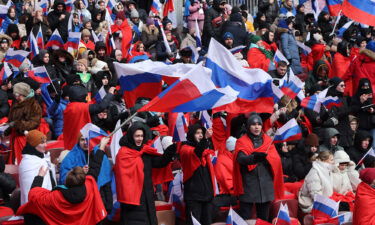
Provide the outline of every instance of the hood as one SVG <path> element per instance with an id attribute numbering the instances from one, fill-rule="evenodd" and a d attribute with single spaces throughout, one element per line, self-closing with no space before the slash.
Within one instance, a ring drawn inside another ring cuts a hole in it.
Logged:
<path id="1" fill-rule="evenodd" d="M 355 134 L 354 142 L 354 146 L 356 149 L 364 152 L 368 150 L 372 145 L 373 139 L 370 133 L 366 131 L 360 130 Z M 361 144 L 362 141 L 366 139 L 366 138 L 370 138 L 370 143 L 368 149 L 362 149 Z"/>
<path id="2" fill-rule="evenodd" d="M 62 6 L 63 4 L 63 12 L 67 11 L 66 10 L 66 6 L 64 1 L 62 0 L 56 0 L 54 3 L 53 7 L 54 11 L 58 12 L 57 11 L 57 6 L 61 4 Z"/>
<path id="3" fill-rule="evenodd" d="M 368 78 L 363 78 L 359 80 L 358 88 L 357 91 L 356 95 L 358 98 L 363 94 L 368 94 L 373 93 L 371 82 Z M 369 89 L 364 89 L 360 88 L 366 83 L 370 84 L 369 85 Z M 365 104 L 370 104 L 372 103 L 372 99 L 368 99 L 368 103 Z"/>
<path id="4" fill-rule="evenodd" d="M 329 146 L 330 144 L 329 145 L 330 139 L 334 136 L 338 136 L 339 138 L 340 134 L 337 129 L 333 128 L 326 128 L 325 130 L 324 141 L 323 141 L 325 145 Z"/>
<path id="5" fill-rule="evenodd" d="M 73 204 L 77 204 L 82 202 L 85 200 L 86 196 L 86 187 L 85 185 L 81 185 L 81 186 L 60 189 L 60 191 L 65 199 L 69 202 Z"/>
<path id="6" fill-rule="evenodd" d="M 334 154 L 334 160 L 335 164 L 346 163 L 344 162 L 349 162 L 351 161 L 349 156 L 345 151 L 339 150 L 341 151 L 336 151 Z"/>
<path id="7" fill-rule="evenodd" d="M 346 57 L 349 57 L 348 53 L 347 55 L 347 50 L 349 47 L 349 43 L 345 41 L 343 41 L 339 43 L 337 47 L 337 52 Z"/>
<path id="8" fill-rule="evenodd" d="M 204 127 L 199 124 L 195 124 L 190 126 L 189 127 L 186 139 L 187 139 L 188 142 L 192 143 L 196 143 L 196 141 L 194 137 L 196 132 L 198 129 L 202 129 L 204 135 L 206 131 L 206 129 Z"/>
<path id="9" fill-rule="evenodd" d="M 212 6 L 215 10 L 220 11 L 221 10 L 220 7 L 220 3 L 224 0 L 213 0 L 213 6 Z"/>
<path id="10" fill-rule="evenodd" d="M 329 68 L 325 61 L 322 60 L 318 60 L 315 64 L 313 68 L 313 75 L 316 79 L 321 80 L 324 78 L 319 78 L 317 75 L 319 70 L 323 67 L 326 66 L 329 70 Z M 328 72 L 327 75 L 324 79 L 328 79 Z"/>
<path id="11" fill-rule="evenodd" d="M 132 149 L 139 150 L 143 147 L 143 145 L 147 143 L 151 138 L 151 134 L 150 130 L 146 124 L 139 122 L 134 122 L 133 125 L 128 128 L 126 135 L 121 138 L 119 143 L 121 147 L 122 146 L 125 146 Z M 133 138 L 134 133 L 138 130 L 143 130 L 144 134 L 144 137 L 143 142 L 141 146 L 136 146 Z"/>
<path id="12" fill-rule="evenodd" d="M 86 98 L 88 93 L 86 88 L 81 86 L 76 85 L 69 87 L 69 101 L 72 102 L 86 102 Z"/>

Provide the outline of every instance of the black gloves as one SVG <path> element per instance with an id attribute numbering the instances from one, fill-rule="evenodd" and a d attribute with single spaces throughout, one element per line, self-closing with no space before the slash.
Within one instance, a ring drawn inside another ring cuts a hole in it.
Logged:
<path id="1" fill-rule="evenodd" d="M 253 161 L 256 163 L 262 162 L 266 160 L 267 154 L 262 152 L 255 152 L 251 155 L 253 156 Z"/>

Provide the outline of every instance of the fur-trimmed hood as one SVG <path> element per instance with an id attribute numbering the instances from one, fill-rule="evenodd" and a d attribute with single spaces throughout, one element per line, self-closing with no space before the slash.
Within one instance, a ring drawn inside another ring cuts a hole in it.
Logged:
<path id="1" fill-rule="evenodd" d="M 148 35 L 154 35 L 158 36 L 159 35 L 159 31 L 155 26 L 155 29 L 153 30 L 155 30 L 153 34 L 151 33 L 151 29 L 145 24 L 144 23 L 142 31 L 146 32 Z"/>

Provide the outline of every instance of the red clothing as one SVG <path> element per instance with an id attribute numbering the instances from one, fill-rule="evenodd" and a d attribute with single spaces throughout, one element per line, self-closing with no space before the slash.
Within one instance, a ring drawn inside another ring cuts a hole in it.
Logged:
<path id="1" fill-rule="evenodd" d="M 80 203 L 74 204 L 71 203 L 66 200 L 61 192 L 56 190 L 52 191 L 39 187 L 32 188 L 29 193 L 29 202 L 21 206 L 17 211 L 17 215 L 20 215 L 29 213 L 37 215 L 47 224 L 52 225 L 66 225 L 70 224 L 91 225 L 96 224 L 105 218 L 107 214 L 100 195 L 95 179 L 88 175 L 85 182 L 86 190 L 86 197 L 84 201 Z"/>
<path id="2" fill-rule="evenodd" d="M 232 176 L 233 170 L 233 154 L 227 150 L 225 149 L 223 150 L 219 150 L 218 156 L 217 157 L 217 161 L 214 167 L 215 171 L 216 177 L 220 191 L 220 194 L 233 194 L 233 180 Z"/>
<path id="3" fill-rule="evenodd" d="M 86 124 L 91 122 L 91 119 L 89 111 L 89 103 L 79 102 L 73 102 L 69 103 L 64 111 L 64 125 L 63 129 L 64 139 L 64 145 L 65 149 L 69 149 L 69 150 L 73 148 L 75 144 L 77 144 L 80 131 Z"/>
<path id="4" fill-rule="evenodd" d="M 259 148 L 255 149 L 251 140 L 248 135 L 244 135 L 237 140 L 235 152 L 233 157 L 234 165 L 233 173 L 233 177 L 234 195 L 240 195 L 244 193 L 242 181 L 242 176 L 240 170 L 240 165 L 236 160 L 239 152 L 241 151 L 247 155 L 250 155 L 255 152 L 263 152 L 268 154 L 266 158 L 271 166 L 273 177 L 274 186 L 275 200 L 283 198 L 284 194 L 284 187 L 282 166 L 280 157 L 275 147 L 272 143 L 272 141 L 270 137 L 263 133 L 263 144 Z M 249 165 L 247 170 L 251 171 L 256 168 L 257 164 L 253 165 Z"/>
<path id="5" fill-rule="evenodd" d="M 213 131 L 212 140 L 214 147 L 215 150 L 225 150 L 226 141 L 227 137 L 226 133 L 226 129 L 221 118 L 219 117 L 212 119 L 212 127 Z"/>
<path id="6" fill-rule="evenodd" d="M 116 182 L 117 200 L 122 203 L 134 205 L 140 205 L 140 200 L 143 188 L 144 178 L 144 166 L 142 158 L 143 154 L 155 155 L 159 156 L 160 155 L 155 148 L 153 148 L 145 144 L 142 149 L 139 151 L 125 147 L 122 147 L 119 151 L 116 157 L 116 163 L 114 167 L 114 172 L 116 176 Z M 172 170 L 169 163 L 169 166 L 163 168 L 157 169 L 152 169 L 152 179 L 154 184 L 161 184 L 161 183 L 173 180 Z"/>
<path id="7" fill-rule="evenodd" d="M 375 189 L 373 188 L 369 185 L 363 182 L 358 185 L 355 200 L 355 205 L 353 215 L 353 225 L 375 225 Z"/>
<path id="8" fill-rule="evenodd" d="M 312 51 L 309 53 L 307 61 L 308 65 L 308 70 L 311 71 L 313 70 L 313 68 L 317 61 L 322 60 L 326 61 L 327 65 L 330 66 L 330 63 L 324 58 L 322 57 L 324 56 L 328 57 L 328 54 L 327 56 L 325 51 L 326 46 L 323 44 L 314 44 L 311 49 Z"/>
<path id="9" fill-rule="evenodd" d="M 95 50 L 95 46 L 94 42 L 93 42 L 89 40 L 86 44 L 82 39 L 81 42 L 86 48 L 94 51 Z"/>
<path id="10" fill-rule="evenodd" d="M 165 124 L 161 124 L 161 125 L 156 126 L 158 127 L 154 127 L 150 128 L 151 130 L 159 132 L 160 136 L 168 136 L 168 132 L 169 132 L 168 126 L 164 125 Z"/>
<path id="11" fill-rule="evenodd" d="M 267 58 L 265 54 L 262 51 L 255 47 L 249 49 L 247 56 L 247 60 L 250 68 L 258 68 L 262 69 L 267 72 L 268 71 L 271 60 Z"/>
<path id="12" fill-rule="evenodd" d="M 344 56 L 340 53 L 337 52 L 334 57 L 331 70 L 329 74 L 329 78 L 336 77 L 343 78 L 350 65 L 351 61 L 351 58 L 349 57 Z M 352 79 L 347 79 L 349 80 L 345 81 L 346 86 L 345 90 L 345 94 L 351 96 L 353 95 L 352 84 Z"/>
<path id="13" fill-rule="evenodd" d="M 274 42 L 273 42 L 270 44 L 266 43 L 268 42 L 262 41 L 265 49 L 273 52 L 274 53 L 276 52 L 278 48 L 276 43 Z"/>
<path id="14" fill-rule="evenodd" d="M 375 52 L 373 52 L 367 49 L 364 49 L 360 51 L 360 55 L 354 59 L 354 60 L 345 74 L 342 79 L 346 81 L 352 79 L 353 81 L 352 89 L 352 93 L 355 94 L 358 88 L 359 82 L 360 79 L 364 78 L 368 78 L 371 82 L 372 86 L 372 90 L 375 90 Z"/>
<path id="15" fill-rule="evenodd" d="M 186 144 L 181 147 L 179 154 L 180 154 L 180 160 L 183 172 L 183 181 L 184 183 L 192 177 L 196 169 L 197 169 L 201 166 L 206 167 L 204 166 L 208 166 L 208 167 L 210 174 L 214 192 L 215 194 L 215 174 L 213 166 L 211 160 L 211 155 L 214 155 L 214 150 L 205 149 L 202 155 L 202 157 L 200 160 L 198 157 L 195 153 L 195 147 Z"/>
<path id="16" fill-rule="evenodd" d="M 125 58 L 125 60 L 128 56 L 128 52 L 131 46 L 132 38 L 132 29 L 130 25 L 128 24 L 127 20 L 124 20 L 124 21 L 120 26 L 116 24 L 112 25 L 111 28 L 112 33 L 114 33 L 121 30 L 122 36 L 121 50 L 123 54 L 123 58 Z"/>

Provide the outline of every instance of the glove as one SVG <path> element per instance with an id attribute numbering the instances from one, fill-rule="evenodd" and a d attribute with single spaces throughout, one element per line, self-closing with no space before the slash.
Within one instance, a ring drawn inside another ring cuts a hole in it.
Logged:
<path id="1" fill-rule="evenodd" d="M 253 158 L 256 163 L 262 162 L 266 160 L 267 154 L 262 152 L 255 152 L 251 155 L 253 155 Z"/>
<path id="2" fill-rule="evenodd" d="M 334 125 L 335 127 L 338 123 L 338 120 L 334 117 L 332 117 L 329 119 Z"/>

